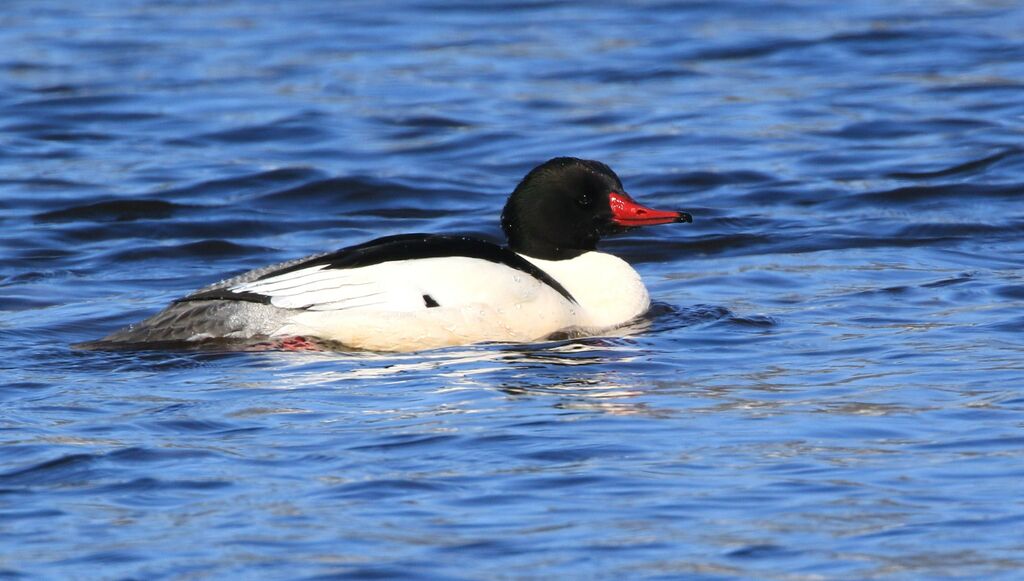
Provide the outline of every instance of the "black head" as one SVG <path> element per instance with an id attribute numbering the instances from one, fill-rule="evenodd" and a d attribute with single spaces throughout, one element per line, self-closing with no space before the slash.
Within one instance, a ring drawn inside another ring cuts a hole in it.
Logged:
<path id="1" fill-rule="evenodd" d="M 560 156 L 550 160 L 530 171 L 510 195 L 502 214 L 502 226 L 512 250 L 536 258 L 551 260 L 569 259 L 594 250 L 601 237 L 622 232 L 639 226 L 677 222 L 691 222 L 691 217 L 688 213 L 659 211 L 637 204 L 625 192 L 618 176 L 606 165 L 600 162 Z"/>

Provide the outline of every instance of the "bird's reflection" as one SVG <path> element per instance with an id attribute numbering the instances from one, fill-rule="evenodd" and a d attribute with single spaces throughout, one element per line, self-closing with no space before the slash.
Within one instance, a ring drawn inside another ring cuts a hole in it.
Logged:
<path id="1" fill-rule="evenodd" d="M 345 350 L 343 346 L 325 344 L 303 349 L 278 349 L 265 344 L 251 345 L 217 344 L 218 349 L 195 348 L 175 352 L 176 359 L 192 360 L 192 364 L 208 368 L 231 367 L 231 374 L 218 374 L 212 382 L 222 386 L 288 390 L 322 388 L 376 396 L 393 389 L 412 394 L 426 389 L 436 393 L 497 391 L 511 398 L 549 398 L 553 407 L 616 414 L 661 415 L 639 400 L 660 383 L 656 373 L 652 374 L 649 362 L 657 363 L 657 349 L 648 337 L 657 334 L 662 326 L 693 325 L 722 317 L 718 310 L 710 317 L 704 309 L 678 309 L 658 302 L 647 315 L 605 336 L 587 336 L 579 331 L 569 330 L 540 342 L 520 344 L 495 343 L 452 347 L 412 353 L 382 353 Z M 153 351 L 120 354 L 142 368 L 149 368 L 159 356 Z M 468 397 L 464 405 L 473 406 L 474 397 Z"/>
<path id="2" fill-rule="evenodd" d="M 318 352 L 264 354 L 279 359 L 282 366 L 275 370 L 275 376 L 281 379 L 280 387 L 290 390 L 307 386 L 357 387 L 362 390 L 379 387 L 410 389 L 432 388 L 437 394 L 461 391 L 498 391 L 511 398 L 551 398 L 551 405 L 564 409 L 595 411 L 616 414 L 655 414 L 645 404 L 629 401 L 644 394 L 642 374 L 632 372 L 627 368 L 648 354 L 646 348 L 627 336 L 566 339 L 523 345 L 496 344 L 449 348 L 426 352 L 401 354 L 359 353 L 340 361 L 337 354 Z M 468 398 L 465 405 L 474 405 L 475 398 Z"/>

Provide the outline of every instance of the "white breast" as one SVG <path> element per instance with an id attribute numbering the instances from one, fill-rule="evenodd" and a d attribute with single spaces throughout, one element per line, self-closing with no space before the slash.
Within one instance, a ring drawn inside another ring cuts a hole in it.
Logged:
<path id="1" fill-rule="evenodd" d="M 581 327 L 595 331 L 621 326 L 646 312 L 650 305 L 649 294 L 639 274 L 625 261 L 615 256 L 594 251 L 569 260 L 549 261 L 523 256 L 528 260 L 544 270 L 558 281 L 575 297 L 581 308 L 578 323 Z"/>

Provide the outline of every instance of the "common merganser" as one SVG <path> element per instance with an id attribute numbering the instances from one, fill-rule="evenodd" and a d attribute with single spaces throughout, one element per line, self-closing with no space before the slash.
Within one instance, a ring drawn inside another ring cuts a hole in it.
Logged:
<path id="1" fill-rule="evenodd" d="M 480 342 L 525 342 L 541 340 L 558 333 L 593 334 L 621 326 L 648 311 L 650 297 L 638 273 L 623 259 L 595 250 L 600 237 L 642 226 L 693 221 L 687 212 L 653 210 L 634 201 L 624 190 L 620 179 L 607 165 L 596 161 L 559 156 L 529 171 L 508 199 L 500 219 L 508 243 L 507 247 L 471 237 L 425 234 L 390 236 L 331 252 L 257 269 L 212 285 L 177 300 L 161 312 L 140 323 L 111 334 L 92 346 L 223 339 L 268 340 L 311 339 L 338 343 L 347 348 L 377 351 L 409 351 Z"/>

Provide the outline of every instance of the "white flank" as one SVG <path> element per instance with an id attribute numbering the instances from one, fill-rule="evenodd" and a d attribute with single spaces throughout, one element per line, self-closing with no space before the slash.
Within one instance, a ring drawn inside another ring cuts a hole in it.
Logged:
<path id="1" fill-rule="evenodd" d="M 578 302 L 572 303 L 554 289 L 526 273 L 502 264 L 466 257 L 446 257 L 386 262 L 360 268 L 338 269 L 316 266 L 234 286 L 230 290 L 268 296 L 271 305 L 288 311 L 285 324 L 272 334 L 279 336 L 306 335 L 337 341 L 350 347 L 386 351 L 403 351 L 488 341 L 519 342 L 538 340 L 561 330 L 580 329 L 594 332 L 622 325 L 648 310 L 649 297 L 638 274 L 624 261 L 608 254 L 591 252 L 571 260 L 547 261 L 525 257 L 562 284 Z"/>

